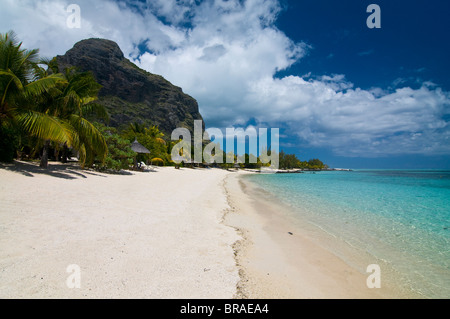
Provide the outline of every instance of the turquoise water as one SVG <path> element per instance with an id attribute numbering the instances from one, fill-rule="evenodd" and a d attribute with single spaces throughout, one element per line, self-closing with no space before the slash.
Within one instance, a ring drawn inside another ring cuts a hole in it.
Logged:
<path id="1" fill-rule="evenodd" d="M 450 171 L 444 170 L 357 170 L 348 172 L 337 171 L 296 174 L 262 174 L 248 175 L 248 179 L 262 189 L 271 193 L 283 202 L 291 206 L 293 214 L 304 219 L 351 246 L 363 251 L 371 256 L 388 264 L 396 273 L 397 280 L 401 281 L 404 285 L 425 297 L 434 298 L 450 298 Z"/>

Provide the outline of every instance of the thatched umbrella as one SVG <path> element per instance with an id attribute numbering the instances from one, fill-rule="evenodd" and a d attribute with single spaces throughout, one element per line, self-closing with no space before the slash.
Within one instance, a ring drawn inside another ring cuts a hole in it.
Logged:
<path id="1" fill-rule="evenodd" d="M 131 144 L 131 148 L 134 152 L 139 153 L 149 154 L 150 152 L 150 151 L 137 141 L 137 137 L 134 142 Z"/>
<path id="2" fill-rule="evenodd" d="M 134 152 L 144 154 L 150 154 L 150 151 L 137 141 L 137 138 L 135 138 L 135 141 L 131 144 L 131 148 Z M 134 159 L 135 161 L 135 168 L 137 168 L 137 160 L 136 155 Z"/>

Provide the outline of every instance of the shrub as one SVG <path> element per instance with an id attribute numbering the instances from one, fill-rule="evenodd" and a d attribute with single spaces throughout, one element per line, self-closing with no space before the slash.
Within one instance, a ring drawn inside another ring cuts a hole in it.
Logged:
<path id="1" fill-rule="evenodd" d="M 154 158 L 151 160 L 151 164 L 153 165 L 160 166 L 164 166 L 164 160 L 160 158 Z"/>
<path id="2" fill-rule="evenodd" d="M 128 140 L 123 138 L 118 134 L 116 128 L 107 127 L 101 124 L 96 123 L 96 125 L 102 133 L 105 138 L 108 149 L 108 153 L 104 162 L 96 165 L 97 169 L 102 170 L 110 169 L 114 170 L 129 169 L 134 163 L 134 158 L 136 154 L 131 148 L 131 146 Z"/>

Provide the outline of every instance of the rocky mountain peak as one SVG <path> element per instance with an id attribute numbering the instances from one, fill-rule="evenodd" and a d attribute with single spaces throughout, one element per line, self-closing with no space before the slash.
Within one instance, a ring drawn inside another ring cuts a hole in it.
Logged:
<path id="1" fill-rule="evenodd" d="M 183 92 L 181 88 L 175 86 L 161 76 L 153 74 L 139 68 L 126 58 L 117 43 L 104 39 L 87 39 L 76 43 L 65 55 L 56 57 L 61 72 L 69 66 L 76 66 L 82 71 L 91 71 L 98 82 L 103 86 L 99 94 L 99 103 L 105 105 L 111 116 L 110 125 L 118 127 L 134 122 L 143 123 L 149 125 L 157 125 L 166 135 L 170 135 L 173 129 L 180 127 L 185 127 L 192 131 L 194 120 L 202 120 L 196 100 Z"/>

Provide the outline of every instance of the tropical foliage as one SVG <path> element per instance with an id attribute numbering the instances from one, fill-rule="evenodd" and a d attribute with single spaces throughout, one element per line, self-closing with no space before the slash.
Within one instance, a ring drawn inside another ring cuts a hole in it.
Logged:
<path id="1" fill-rule="evenodd" d="M 63 76 L 59 74 L 54 74 L 40 77 L 36 71 L 39 63 L 38 50 L 28 50 L 22 49 L 22 43 L 19 43 L 14 33 L 11 31 L 5 34 L 0 34 L 0 138 L 2 141 L 1 151 L 4 152 L 6 159 L 12 159 L 17 144 L 11 143 L 14 139 L 13 135 L 19 131 L 43 140 L 48 140 L 63 143 L 72 141 L 71 133 L 69 128 L 55 117 L 40 111 L 36 109 L 35 100 L 64 80 Z"/>
<path id="2" fill-rule="evenodd" d="M 100 161 L 95 165 L 98 170 L 105 170 L 109 169 L 118 171 L 122 169 L 128 169 L 133 166 L 134 159 L 137 154 L 132 150 L 129 141 L 118 134 L 117 129 L 111 127 L 107 127 L 104 125 L 96 122 L 96 126 L 105 138 L 108 149 L 107 155 L 104 161 Z"/>
<path id="3" fill-rule="evenodd" d="M 279 155 L 279 167 L 283 169 L 291 169 L 295 168 L 306 169 L 319 170 L 327 168 L 327 166 L 323 162 L 318 159 L 312 159 L 308 161 L 303 161 L 299 160 L 295 154 L 286 154 L 285 152 L 281 151 Z"/>
<path id="4" fill-rule="evenodd" d="M 82 167 L 86 164 L 91 167 L 95 158 L 100 156 L 102 160 L 106 157 L 107 151 L 106 143 L 103 134 L 86 118 L 93 114 L 107 121 L 108 115 L 104 107 L 98 104 L 94 103 L 101 87 L 95 80 L 92 74 L 87 72 L 77 72 L 74 68 L 65 70 L 64 81 L 58 82 L 56 86 L 42 95 L 37 107 L 40 111 L 53 116 L 66 125 L 70 129 L 71 135 L 71 140 L 64 143 L 62 147 L 66 148 L 69 143 L 78 153 Z M 51 61 L 47 63 L 48 69 L 54 72 L 58 71 L 58 66 Z M 40 72 L 41 76 L 46 76 L 46 70 L 41 67 Z M 41 162 L 41 166 L 45 167 L 47 164 Z M 47 144 L 44 144 L 44 152 Z"/>
<path id="5" fill-rule="evenodd" d="M 12 140 L 12 135 L 20 131 L 28 136 L 35 137 L 43 149 L 41 160 L 41 167 L 47 167 L 48 155 L 51 144 L 56 148 L 71 148 L 79 153 L 82 167 L 87 163 L 92 166 L 95 157 L 106 158 L 107 148 L 104 137 L 85 116 L 93 113 L 107 118 L 106 111 L 100 106 L 93 103 L 96 99 L 100 86 L 89 73 L 80 73 L 73 70 L 67 70 L 65 75 L 58 73 L 57 66 L 49 61 L 39 60 L 38 50 L 29 50 L 21 49 L 22 43 L 18 42 L 14 33 L 12 31 L 0 36 L 0 132 L 2 141 Z M 6 149 L 8 154 L 7 159 L 11 159 L 11 149 Z M 16 148 L 22 147 L 16 143 Z M 47 64 L 47 68 L 42 67 Z"/>
<path id="6" fill-rule="evenodd" d="M 123 132 L 122 136 L 130 142 L 130 143 L 137 139 L 137 141 L 150 151 L 150 154 L 138 154 L 137 161 L 140 162 L 150 163 L 152 158 L 158 158 L 162 160 L 165 166 L 171 164 L 171 160 L 168 146 L 164 139 L 164 134 L 155 126 L 146 127 L 142 124 L 138 123 L 133 123 Z"/>

